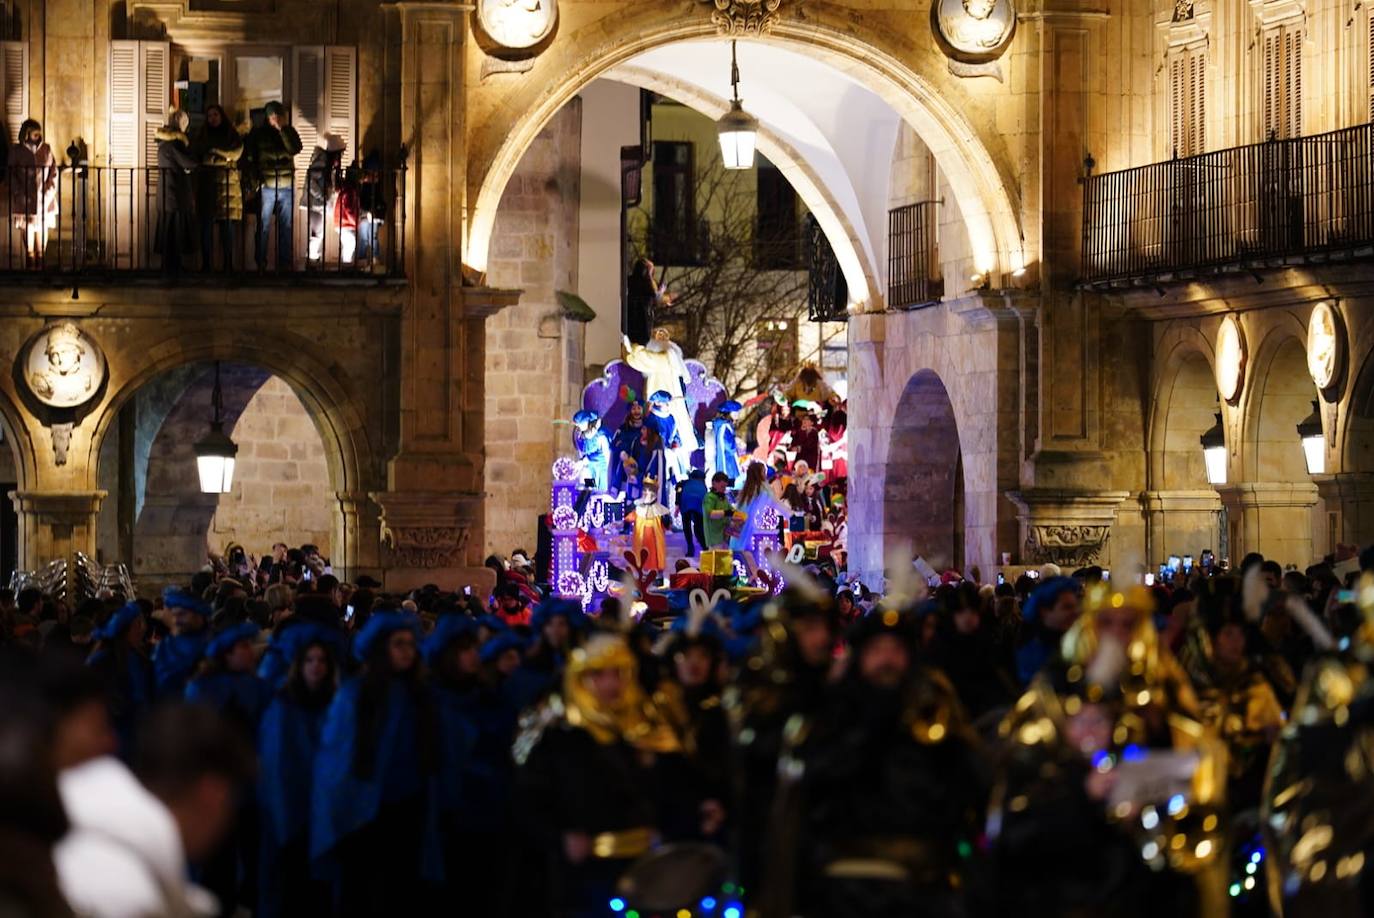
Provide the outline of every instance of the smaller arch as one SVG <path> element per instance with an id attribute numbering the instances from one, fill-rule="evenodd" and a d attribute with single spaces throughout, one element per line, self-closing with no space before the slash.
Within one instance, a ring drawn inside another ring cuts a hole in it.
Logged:
<path id="1" fill-rule="evenodd" d="M 1306 360 L 1305 327 L 1295 316 L 1286 313 L 1265 332 L 1248 363 L 1241 413 L 1240 478 L 1245 481 L 1272 481 L 1310 482 L 1295 426 L 1310 413 L 1312 400 L 1320 396 L 1307 371 Z"/>
<path id="2" fill-rule="evenodd" d="M 1178 324 L 1167 330 L 1157 346 L 1156 353 L 1160 355 L 1154 365 L 1150 416 L 1148 420 L 1148 487 L 1153 490 L 1162 490 L 1174 487 L 1167 466 L 1171 443 L 1170 415 L 1177 395 L 1181 397 L 1180 382 L 1188 389 L 1196 389 L 1202 379 L 1195 373 L 1198 360 L 1206 367 L 1206 380 L 1213 393 L 1212 405 L 1219 405 L 1215 387 L 1215 354 L 1212 344 L 1200 330 L 1193 326 Z M 1211 425 L 1213 417 L 1209 414 L 1204 430 Z M 1213 413 L 1222 409 L 1215 406 Z M 1200 451 L 1197 458 L 1201 462 Z"/>
<path id="3" fill-rule="evenodd" d="M 883 482 L 883 543 L 888 546 L 909 543 L 913 556 L 921 555 L 937 569 L 964 566 L 965 499 L 962 466 L 962 451 L 954 406 L 944 382 L 936 371 L 926 368 L 914 373 L 905 385 L 893 417 Z"/>

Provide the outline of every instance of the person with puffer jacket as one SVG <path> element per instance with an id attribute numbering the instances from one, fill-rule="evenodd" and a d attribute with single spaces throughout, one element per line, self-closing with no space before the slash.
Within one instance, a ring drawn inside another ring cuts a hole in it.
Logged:
<path id="1" fill-rule="evenodd" d="M 165 273 L 176 274 L 181 270 L 184 254 L 194 251 L 195 202 L 191 172 L 198 166 L 186 134 L 189 118 L 185 111 L 175 110 L 170 113 L 166 124 L 154 134 L 157 146 L 159 213 L 154 250 L 162 256 L 162 267 Z"/>
<path id="2" fill-rule="evenodd" d="M 255 250 L 257 268 L 261 272 L 266 269 L 268 240 L 271 222 L 275 222 L 277 234 L 276 251 L 276 267 L 278 271 L 289 271 L 292 267 L 292 239 L 295 172 L 294 159 L 304 146 L 296 130 L 288 123 L 285 109 L 281 102 L 273 101 L 264 106 L 264 122 L 251 131 L 245 144 L 246 154 L 251 157 L 252 174 L 260 194 L 259 216 Z"/>

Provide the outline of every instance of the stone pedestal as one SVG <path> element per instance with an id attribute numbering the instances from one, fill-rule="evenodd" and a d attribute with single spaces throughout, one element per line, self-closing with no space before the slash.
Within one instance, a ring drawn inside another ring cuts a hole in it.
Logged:
<path id="1" fill-rule="evenodd" d="M 1326 541 L 1363 546 L 1374 542 L 1374 473 L 1338 473 L 1314 477 L 1319 496 L 1323 500 L 1328 516 L 1328 529 Z M 1318 544 L 1315 554 L 1333 550 L 1335 545 Z"/>
<path id="2" fill-rule="evenodd" d="M 1214 489 L 1201 490 L 1144 491 L 1140 497 L 1147 523 L 1146 565 L 1155 563 L 1171 555 L 1200 555 L 1202 550 L 1208 548 L 1218 552 L 1221 541 L 1220 525 L 1221 497 Z"/>
<path id="3" fill-rule="evenodd" d="M 486 591 L 494 586 L 494 573 L 476 563 L 474 553 L 480 552 L 480 542 L 474 538 L 481 530 L 482 500 L 480 495 L 445 492 L 406 491 L 371 494 L 381 510 L 381 532 L 385 549 L 384 582 L 388 590 L 405 591 L 432 582 L 446 589 L 457 589 L 465 585 Z"/>
<path id="4" fill-rule="evenodd" d="M 57 559 L 65 559 L 71 570 L 75 551 L 95 557 L 97 533 L 97 516 L 107 492 L 102 490 L 65 492 L 37 491 L 16 491 L 8 492 L 18 514 L 20 554 L 17 567 L 22 570 L 32 570 Z"/>
<path id="5" fill-rule="evenodd" d="M 1318 499 L 1318 486 L 1310 482 L 1241 482 L 1217 487 L 1228 512 L 1230 529 L 1230 557 L 1234 561 L 1251 552 L 1258 552 L 1283 564 L 1294 563 L 1302 567 L 1313 561 L 1312 510 Z"/>
<path id="6" fill-rule="evenodd" d="M 1022 537 L 1023 564 L 1055 563 L 1067 569 L 1106 562 L 1106 545 L 1120 505 L 1130 494 L 1125 491 L 1075 491 L 1059 489 L 1029 489 L 1007 493 L 1017 508 Z"/>

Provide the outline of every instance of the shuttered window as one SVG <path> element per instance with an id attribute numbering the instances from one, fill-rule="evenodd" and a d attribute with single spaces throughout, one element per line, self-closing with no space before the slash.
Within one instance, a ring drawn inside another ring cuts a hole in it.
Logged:
<path id="1" fill-rule="evenodd" d="M 111 41 L 109 84 L 110 88 L 109 165 L 123 167 L 153 166 L 156 162 L 155 131 L 164 124 L 171 109 L 170 48 L 166 42 Z"/>
<path id="2" fill-rule="evenodd" d="M 1367 13 L 1366 19 L 1367 23 L 1366 43 L 1367 51 L 1367 84 L 1369 113 L 1370 121 L 1374 123 L 1374 13 Z"/>
<path id="3" fill-rule="evenodd" d="M 327 133 L 338 136 L 344 144 L 343 162 L 348 163 L 356 159 L 356 48 L 341 46 L 298 46 L 293 49 L 292 64 L 292 123 L 302 140 L 302 150 L 296 159 L 296 171 L 302 185 L 313 152 L 320 138 Z"/>
<path id="4" fill-rule="evenodd" d="M 1302 132 L 1302 99 L 1303 31 L 1300 23 L 1294 22 L 1273 27 L 1263 33 L 1262 76 L 1261 82 L 1262 98 L 1261 103 L 1262 125 L 1265 138 L 1272 137 L 1282 139 L 1300 136 Z"/>
<path id="5" fill-rule="evenodd" d="M 23 42 L 0 42 L 0 94 L 4 107 L 3 116 L 9 144 L 17 143 L 19 128 L 28 115 L 28 44 Z"/>
<path id="6" fill-rule="evenodd" d="M 1169 64 L 1170 84 L 1169 102 L 1170 108 L 1170 152 L 1179 157 L 1192 156 L 1206 151 L 1206 53 L 1204 44 L 1173 50 Z"/>

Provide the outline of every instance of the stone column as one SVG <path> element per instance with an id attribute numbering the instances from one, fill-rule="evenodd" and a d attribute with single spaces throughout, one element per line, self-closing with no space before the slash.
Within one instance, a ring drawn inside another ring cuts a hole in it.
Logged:
<path id="1" fill-rule="evenodd" d="M 1258 552 L 1281 563 L 1295 563 L 1303 567 L 1313 559 L 1311 512 L 1318 499 L 1318 485 L 1309 482 L 1244 482 L 1218 486 L 1218 491 L 1230 517 L 1232 530 L 1230 555 L 1233 562 L 1249 552 Z"/>
<path id="2" fill-rule="evenodd" d="M 1147 547 L 1144 562 L 1147 566 L 1162 560 L 1171 554 L 1183 555 L 1188 554 L 1198 555 L 1205 547 L 1217 551 L 1220 543 L 1219 516 L 1222 505 L 1220 497 L 1215 490 L 1194 490 L 1147 491 L 1141 494 L 1141 503 L 1147 517 Z"/>
<path id="3" fill-rule="evenodd" d="M 1361 473 L 1347 472 L 1314 477 L 1320 498 L 1324 501 L 1327 512 L 1336 514 L 1334 537 L 1336 542 L 1363 546 L 1374 542 L 1374 473 Z M 1334 549 L 1334 545 L 1320 545 L 1316 547 L 1319 553 Z"/>
<path id="4" fill-rule="evenodd" d="M 74 554 L 79 551 L 93 558 L 96 552 L 97 516 L 107 492 L 102 490 L 89 491 L 15 491 L 8 493 L 18 515 L 20 552 L 17 566 L 22 570 L 32 570 L 58 558 L 66 560 L 70 572 L 74 561 Z"/>
<path id="5" fill-rule="evenodd" d="M 1055 563 L 1065 568 L 1066 574 L 1070 569 L 1107 562 L 1106 547 L 1120 505 L 1130 494 L 1125 491 L 1099 491 L 1044 489 L 1028 489 L 1007 494 L 1017 507 L 1022 535 L 1022 564 Z"/>
<path id="6" fill-rule="evenodd" d="M 389 57 L 399 76 L 399 134 L 408 147 L 406 238 L 410 298 L 403 312 L 401 339 L 400 447 L 388 466 L 387 490 L 370 495 L 381 509 L 380 530 L 386 549 L 381 560 L 387 585 L 398 590 L 432 581 L 453 589 L 465 584 L 480 585 L 489 574 L 479 565 L 482 542 L 484 317 L 515 300 L 519 293 L 465 289 L 461 258 L 466 180 L 466 126 L 464 68 L 470 7 L 446 3 L 401 3 L 387 8 Z"/>

